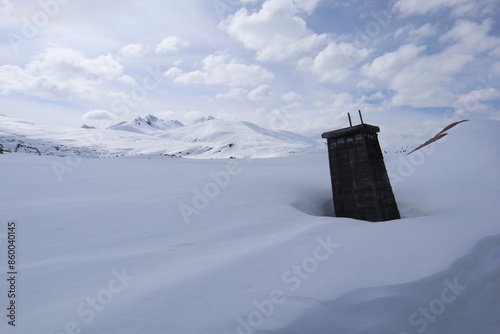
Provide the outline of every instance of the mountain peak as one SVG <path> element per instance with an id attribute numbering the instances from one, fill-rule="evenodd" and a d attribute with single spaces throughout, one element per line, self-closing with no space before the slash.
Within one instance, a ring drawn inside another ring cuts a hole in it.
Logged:
<path id="1" fill-rule="evenodd" d="M 110 126 L 109 129 L 114 130 L 119 130 L 132 132 L 143 133 L 153 133 L 159 131 L 167 131 L 185 126 L 180 122 L 176 120 L 165 121 L 153 115 L 150 114 L 144 117 L 138 116 L 133 121 L 127 122 L 121 122 L 117 124 Z"/>
<path id="2" fill-rule="evenodd" d="M 146 116 L 145 120 L 147 124 L 151 126 L 152 124 L 153 123 L 158 121 L 159 119 L 157 117 L 150 114 Z"/>
<path id="3" fill-rule="evenodd" d="M 152 125 L 160 120 L 155 116 L 150 114 L 148 114 L 148 115 L 143 118 L 144 117 L 139 116 L 134 119 L 134 124 L 139 125 L 143 124 L 144 123 L 150 126 L 154 126 Z"/>
<path id="4" fill-rule="evenodd" d="M 203 123 L 213 120 L 217 119 L 211 115 L 207 117 L 201 117 L 195 120 L 192 124 L 196 124 Z"/>
<path id="5" fill-rule="evenodd" d="M 137 125 L 140 125 L 144 122 L 146 121 L 141 117 L 139 115 L 138 117 L 134 119 L 133 123 Z"/>

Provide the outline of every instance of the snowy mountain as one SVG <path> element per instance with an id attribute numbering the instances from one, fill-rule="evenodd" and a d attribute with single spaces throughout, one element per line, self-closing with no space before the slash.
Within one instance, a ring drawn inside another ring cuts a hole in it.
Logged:
<path id="1" fill-rule="evenodd" d="M 291 132 L 268 130 L 249 122 L 240 122 L 220 120 L 211 117 L 199 119 L 187 126 L 178 121 L 164 121 L 152 115 L 138 117 L 132 121 L 124 121 L 104 129 L 99 129 L 86 125 L 76 128 L 46 124 L 37 124 L 0 115 L 0 143 L 8 153 L 25 151 L 42 155 L 53 155 L 64 156 L 70 154 L 75 154 L 87 157 L 154 155 L 176 157 L 207 158 L 279 157 L 302 152 L 316 152 L 324 150 L 325 144 Z"/>
<path id="2" fill-rule="evenodd" d="M 264 151 L 276 145 L 284 147 L 300 147 L 319 146 L 318 142 L 297 134 L 285 131 L 271 131 L 258 126 L 252 123 L 243 121 L 239 122 L 219 120 L 212 117 L 195 121 L 191 125 L 179 128 L 160 135 L 160 137 L 185 142 L 196 142 L 211 143 L 219 147 L 229 143 L 235 146 L 239 149 L 249 149 L 254 145 L 259 144 Z"/>
<path id="3" fill-rule="evenodd" d="M 114 125 L 107 128 L 113 130 L 127 131 L 140 133 L 147 134 L 153 134 L 158 131 L 166 131 L 185 126 L 182 123 L 176 120 L 166 121 L 160 119 L 152 115 L 149 115 L 144 118 L 139 116 L 132 121 L 128 122 L 124 121 Z"/>

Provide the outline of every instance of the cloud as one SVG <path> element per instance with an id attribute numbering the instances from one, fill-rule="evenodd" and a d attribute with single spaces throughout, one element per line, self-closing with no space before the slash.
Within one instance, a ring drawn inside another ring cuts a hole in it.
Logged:
<path id="1" fill-rule="evenodd" d="M 340 82 L 346 79 L 350 74 L 352 69 L 367 57 L 371 52 L 371 50 L 358 48 L 352 44 L 343 42 L 339 44 L 331 41 L 328 46 L 317 55 L 314 59 L 310 58 L 304 58 L 299 61 L 298 68 L 302 70 L 308 70 L 317 76 L 321 82 L 331 81 L 332 82 Z"/>
<path id="2" fill-rule="evenodd" d="M 24 67 L 9 65 L 0 66 L 0 93 L 5 94 L 17 93 L 49 100 L 62 100 L 71 98 L 86 99 L 94 99 L 98 94 L 97 87 L 107 80 L 112 80 L 121 75 L 124 67 L 110 55 L 102 55 L 95 58 L 87 58 L 74 49 L 64 48 L 49 48 Z"/>
<path id="3" fill-rule="evenodd" d="M 451 30 L 441 36 L 440 41 L 453 43 L 439 53 L 429 54 L 424 54 L 426 47 L 413 44 L 407 44 L 392 52 L 388 52 L 373 60 L 370 64 L 363 66 L 363 73 L 374 81 L 387 81 L 387 87 L 395 92 L 392 100 L 393 106 L 405 106 L 421 108 L 430 107 L 451 107 L 456 105 L 457 93 L 453 87 L 456 81 L 456 76 L 461 74 L 466 66 L 473 65 L 480 53 L 493 50 L 500 44 L 500 38 L 488 35 L 491 28 L 491 20 L 486 20 L 480 24 L 468 21 L 458 20 Z"/>
<path id="4" fill-rule="evenodd" d="M 393 8 L 403 16 L 433 14 L 443 10 L 450 10 L 452 16 L 457 17 L 467 17 L 480 16 L 484 15 L 489 16 L 494 12 L 497 5 L 497 0 L 397 0 Z"/>
<path id="5" fill-rule="evenodd" d="M 156 53 L 163 53 L 174 52 L 181 48 L 187 47 L 189 44 L 189 42 L 185 41 L 180 38 L 176 36 L 169 36 L 161 41 L 156 47 Z"/>
<path id="6" fill-rule="evenodd" d="M 427 23 L 416 29 L 412 30 L 410 30 L 409 34 L 411 37 L 422 38 L 433 36 L 437 34 L 437 26 L 429 23 Z"/>
<path id="7" fill-rule="evenodd" d="M 149 49 L 149 48 L 141 44 L 129 44 L 119 49 L 119 54 L 125 57 L 141 57 L 148 53 Z"/>
<path id="8" fill-rule="evenodd" d="M 176 112 L 172 111 L 161 111 L 163 112 L 159 112 L 158 116 L 163 119 L 170 120 L 176 120 L 174 119 L 178 118 L 178 114 Z"/>
<path id="9" fill-rule="evenodd" d="M 112 112 L 105 110 L 89 110 L 83 117 L 83 119 L 88 120 L 108 120 L 113 121 L 117 119 L 117 118 Z"/>
<path id="10" fill-rule="evenodd" d="M 410 50 L 405 53 L 401 48 L 393 54 L 388 54 L 374 60 L 371 67 L 371 76 L 377 76 L 377 72 L 380 73 L 380 79 L 384 79 L 389 81 L 388 88 L 395 92 L 392 101 L 393 105 L 398 106 L 407 106 L 420 108 L 431 107 L 450 107 L 455 97 L 451 88 L 453 81 L 454 75 L 458 74 L 464 68 L 466 64 L 472 61 L 474 56 L 455 52 L 454 48 L 450 48 L 439 54 L 416 56 L 424 47 L 418 47 L 402 46 Z M 386 70 L 391 61 L 390 56 L 395 56 L 392 60 L 394 65 L 394 69 Z M 381 66 L 377 68 L 373 63 L 385 63 L 386 66 Z M 407 57 L 405 63 L 404 57 Z M 399 71 L 395 70 L 399 67 Z"/>
<path id="11" fill-rule="evenodd" d="M 325 34 L 318 35 L 308 28 L 305 20 L 297 15 L 300 14 L 310 15 L 315 9 L 320 0 L 268 0 L 263 3 L 262 7 L 258 12 L 250 13 L 247 9 L 243 8 L 234 14 L 229 16 L 221 25 L 227 32 L 232 37 L 243 44 L 245 48 L 252 50 L 257 52 L 256 60 L 263 61 L 277 61 L 292 57 L 301 53 L 308 52 L 317 47 L 327 39 Z"/>
<path id="12" fill-rule="evenodd" d="M 500 45 L 500 38 L 493 36 L 487 34 L 491 31 L 493 21 L 490 19 L 486 19 L 480 24 L 474 22 L 463 20 L 459 20 L 450 31 L 441 36 L 440 41 L 449 41 L 456 42 L 456 48 L 465 53 L 474 53 L 493 50 Z"/>
<path id="13" fill-rule="evenodd" d="M 251 65 L 246 65 L 231 57 L 225 54 L 215 54 L 206 57 L 202 62 L 203 66 L 201 70 L 197 70 L 189 72 L 184 72 L 180 69 L 176 67 L 172 67 L 165 72 L 165 76 L 172 79 L 175 83 L 182 84 L 226 85 L 231 87 L 248 86 L 255 86 L 274 79 L 274 74 L 260 66 L 255 64 Z"/>
<path id="14" fill-rule="evenodd" d="M 492 68 L 493 72 L 494 73 L 498 75 L 500 75 L 500 62 L 496 62 L 498 63 L 493 64 Z"/>
<path id="15" fill-rule="evenodd" d="M 480 112 L 485 113 L 490 111 L 491 107 L 484 102 L 494 101 L 495 100 L 500 99 L 500 90 L 492 87 L 486 88 L 473 90 L 467 93 L 461 94 L 458 97 L 455 102 L 456 114 L 461 115 L 472 112 Z"/>
<path id="16" fill-rule="evenodd" d="M 405 26 L 398 28 L 393 34 L 395 38 L 399 38 L 401 35 L 405 34 L 409 35 L 407 40 L 417 40 L 437 35 L 438 31 L 437 24 L 426 23 L 418 28 L 414 28 L 413 24 L 408 24 Z"/>
<path id="17" fill-rule="evenodd" d="M 233 99 L 238 98 L 244 96 L 248 93 L 248 90 L 240 88 L 235 88 L 231 89 L 225 93 L 219 94 L 215 97 L 218 99 Z"/>
<path id="18" fill-rule="evenodd" d="M 124 75 L 116 79 L 122 83 L 133 87 L 137 86 L 137 84 L 135 80 L 131 77 L 127 75 Z"/>
<path id="19" fill-rule="evenodd" d="M 191 110 L 193 111 L 188 111 L 183 113 L 184 118 L 187 119 L 194 120 L 199 118 L 203 116 L 203 112 L 198 110 Z"/>
<path id="20" fill-rule="evenodd" d="M 256 102 L 264 100 L 270 98 L 272 95 L 270 86 L 266 84 L 267 85 L 262 85 L 249 92 L 247 95 L 247 98 L 252 101 Z"/>
<path id="21" fill-rule="evenodd" d="M 448 8 L 460 6 L 464 6 L 472 2 L 472 0 L 398 0 L 394 6 L 394 8 L 400 11 L 403 16 L 407 16 L 415 14 L 421 15 L 437 11 L 444 8 Z"/>
<path id="22" fill-rule="evenodd" d="M 0 17 L 3 16 L 8 16 L 11 12 L 13 8 L 13 7 L 12 3 L 8 0 L 0 0 Z"/>
<path id="23" fill-rule="evenodd" d="M 294 102 L 301 99 L 301 96 L 298 94 L 292 91 L 291 92 L 285 93 L 280 96 L 280 99 L 285 102 L 290 103 Z"/>
<path id="24" fill-rule="evenodd" d="M 395 76 L 399 72 L 408 65 L 408 63 L 416 59 L 422 52 L 426 50 L 426 46 L 419 46 L 412 44 L 407 44 L 402 46 L 397 50 L 392 52 L 388 52 L 376 58 L 369 64 L 364 65 L 362 69 L 363 73 L 369 77 L 385 80 L 389 80 Z"/>

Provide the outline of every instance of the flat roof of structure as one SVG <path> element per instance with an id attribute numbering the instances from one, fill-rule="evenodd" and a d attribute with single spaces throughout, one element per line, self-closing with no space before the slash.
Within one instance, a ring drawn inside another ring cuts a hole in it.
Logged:
<path id="1" fill-rule="evenodd" d="M 323 133 L 321 138 L 333 138 L 342 137 L 362 132 L 375 133 L 376 133 L 380 132 L 380 128 L 377 126 L 375 126 L 367 124 L 361 124 L 359 125 L 358 125 L 333 131 Z"/>

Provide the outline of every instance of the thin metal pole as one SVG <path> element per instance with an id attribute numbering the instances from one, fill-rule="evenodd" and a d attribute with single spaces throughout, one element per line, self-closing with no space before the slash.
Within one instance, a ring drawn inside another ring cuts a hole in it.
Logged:
<path id="1" fill-rule="evenodd" d="M 350 127 L 352 127 L 352 122 L 351 118 L 350 113 L 348 113 L 349 123 L 350 123 Z"/>
<path id="2" fill-rule="evenodd" d="M 364 123 L 361 111 L 359 110 L 358 110 L 361 121 L 361 124 L 365 124 Z"/>

